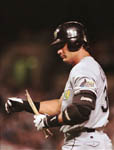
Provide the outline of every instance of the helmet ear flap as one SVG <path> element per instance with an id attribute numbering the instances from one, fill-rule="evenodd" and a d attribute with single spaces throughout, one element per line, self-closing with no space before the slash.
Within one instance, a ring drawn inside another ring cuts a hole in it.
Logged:
<path id="1" fill-rule="evenodd" d="M 79 41 L 79 43 L 76 38 L 70 38 L 70 40 L 69 38 L 67 42 L 68 48 L 70 51 L 76 51 L 82 46 L 82 42 Z"/>

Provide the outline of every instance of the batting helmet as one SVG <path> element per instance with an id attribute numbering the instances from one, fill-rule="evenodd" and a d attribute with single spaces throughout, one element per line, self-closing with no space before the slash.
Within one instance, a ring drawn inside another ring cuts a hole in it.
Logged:
<path id="1" fill-rule="evenodd" d="M 71 22 L 66 22 L 62 24 L 57 27 L 54 33 L 54 40 L 51 44 L 51 46 L 53 46 L 58 49 L 62 48 L 65 44 L 66 42 L 70 51 L 77 51 L 82 45 L 87 44 L 87 38 L 84 26 L 82 23 L 75 21 L 69 21 Z"/>

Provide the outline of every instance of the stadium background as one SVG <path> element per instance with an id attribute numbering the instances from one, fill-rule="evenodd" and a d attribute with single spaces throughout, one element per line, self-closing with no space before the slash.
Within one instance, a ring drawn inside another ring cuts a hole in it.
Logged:
<path id="1" fill-rule="evenodd" d="M 56 54 L 56 52 L 49 47 L 49 44 L 52 39 L 52 33 L 56 26 L 66 21 L 73 20 L 77 20 L 81 22 L 86 25 L 88 33 L 90 44 L 91 42 L 91 48 L 95 57 L 103 67 L 108 79 L 109 89 L 109 96 L 110 112 L 109 123 L 105 130 L 108 134 L 114 144 L 114 91 L 113 93 L 114 85 L 114 1 L 110 0 L 111 1 L 99 0 L 94 1 L 88 0 L 82 0 L 78 1 L 74 0 L 60 0 L 54 1 L 50 0 L 46 1 L 42 0 L 34 1 L 5 1 L 0 2 L 0 90 L 5 99 L 4 101 L 5 103 L 7 97 L 16 96 L 26 98 L 25 93 L 25 89 L 28 89 L 31 95 L 34 100 L 42 100 L 56 98 L 60 97 L 67 79 L 70 68 L 69 66 L 63 64 L 60 58 Z M 24 112 L 10 116 L 5 114 L 0 109 L 0 150 L 51 150 L 53 149 L 60 150 L 63 140 L 63 135 L 59 133 L 59 129 L 57 128 L 52 129 L 54 136 L 45 141 L 44 137 L 42 132 L 36 132 L 36 129 L 33 124 L 33 115 Z M 3 102 L 0 100 L 0 104 L 2 107 Z"/>

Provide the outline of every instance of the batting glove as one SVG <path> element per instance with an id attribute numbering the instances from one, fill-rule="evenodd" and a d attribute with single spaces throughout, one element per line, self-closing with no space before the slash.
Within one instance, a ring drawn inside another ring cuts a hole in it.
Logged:
<path id="1" fill-rule="evenodd" d="M 13 98 L 8 98 L 7 102 L 5 104 L 5 109 L 7 113 L 19 112 L 24 111 L 31 113 L 34 113 L 28 102 L 29 101 L 26 101 L 20 98 L 12 97 Z M 35 105 L 38 110 L 39 110 L 40 106 L 40 102 L 34 102 Z"/>
<path id="2" fill-rule="evenodd" d="M 38 114 L 40 115 L 34 115 L 34 121 L 33 122 L 35 123 L 35 127 L 37 127 L 37 130 L 42 130 L 43 128 L 56 127 L 60 126 L 63 124 L 59 123 L 58 119 L 58 115 L 50 116 L 46 114 L 47 115 L 43 114 Z"/>
<path id="3" fill-rule="evenodd" d="M 35 127 L 36 127 L 38 131 L 43 130 L 41 129 L 48 127 L 46 125 L 47 115 L 41 114 L 37 115 L 34 115 L 34 121 L 33 121 L 35 125 Z"/>
<path id="4" fill-rule="evenodd" d="M 23 109 L 23 100 L 21 98 L 11 97 L 13 98 L 8 98 L 7 102 L 5 104 L 5 109 L 7 113 L 18 112 L 22 111 Z"/>

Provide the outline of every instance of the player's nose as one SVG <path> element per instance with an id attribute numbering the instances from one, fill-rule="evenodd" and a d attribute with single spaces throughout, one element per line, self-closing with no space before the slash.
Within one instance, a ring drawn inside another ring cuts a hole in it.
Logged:
<path id="1" fill-rule="evenodd" d="M 58 53 L 59 55 L 62 53 L 62 49 L 60 49 L 57 51 L 57 55 Z"/>

